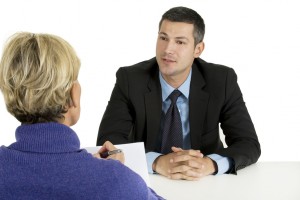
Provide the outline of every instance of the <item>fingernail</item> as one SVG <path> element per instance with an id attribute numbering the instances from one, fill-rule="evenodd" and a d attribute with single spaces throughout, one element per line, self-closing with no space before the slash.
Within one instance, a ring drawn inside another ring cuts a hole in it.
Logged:
<path id="1" fill-rule="evenodd" d="M 173 159 L 170 159 L 170 163 L 173 163 Z"/>

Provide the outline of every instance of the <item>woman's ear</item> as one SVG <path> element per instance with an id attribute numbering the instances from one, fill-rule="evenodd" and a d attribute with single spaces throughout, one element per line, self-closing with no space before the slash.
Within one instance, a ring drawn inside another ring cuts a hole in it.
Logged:
<path id="1" fill-rule="evenodd" d="M 80 85 L 78 81 L 75 81 L 70 91 L 70 100 L 68 105 L 67 106 L 67 112 L 62 115 L 64 115 L 64 119 L 59 122 L 68 126 L 72 126 L 72 125 L 76 124 L 80 116 L 80 103 L 81 89 Z"/>
<path id="2" fill-rule="evenodd" d="M 70 98 L 69 108 L 73 107 L 75 108 L 80 107 L 80 103 L 81 89 L 80 85 L 78 81 L 75 81 L 71 89 L 70 94 L 71 100 Z"/>

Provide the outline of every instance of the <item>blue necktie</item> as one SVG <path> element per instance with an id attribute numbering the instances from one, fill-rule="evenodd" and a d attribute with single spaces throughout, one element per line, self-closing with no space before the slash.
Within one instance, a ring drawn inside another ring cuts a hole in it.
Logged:
<path id="1" fill-rule="evenodd" d="M 162 140 L 161 153 L 166 154 L 172 152 L 171 147 L 173 146 L 182 148 L 183 144 L 182 121 L 181 123 L 181 120 L 180 115 L 176 102 L 181 93 L 180 91 L 176 89 L 169 95 L 170 101 L 171 99 L 171 104 L 164 118 L 164 120 L 162 130 Z"/>

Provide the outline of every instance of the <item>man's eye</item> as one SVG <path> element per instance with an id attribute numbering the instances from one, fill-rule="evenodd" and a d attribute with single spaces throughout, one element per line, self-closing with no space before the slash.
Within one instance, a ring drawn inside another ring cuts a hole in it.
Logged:
<path id="1" fill-rule="evenodd" d="M 163 40 L 167 40 L 167 38 L 163 36 L 160 36 L 160 39 Z"/>
<path id="2" fill-rule="evenodd" d="M 175 42 L 180 45 L 184 44 L 184 42 L 180 41 Z"/>

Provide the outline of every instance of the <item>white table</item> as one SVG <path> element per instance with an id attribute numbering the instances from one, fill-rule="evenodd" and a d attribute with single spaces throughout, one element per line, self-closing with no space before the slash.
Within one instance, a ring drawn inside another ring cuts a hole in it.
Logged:
<path id="1" fill-rule="evenodd" d="M 226 200 L 292 200 L 300 200 L 300 162 L 259 162 L 238 171 L 238 175 L 230 175 L 208 176 L 197 181 L 175 180 L 171 180 L 159 175 L 150 175 L 151 188 L 155 190 L 161 196 L 169 200 L 213 200 L 217 199 Z"/>

